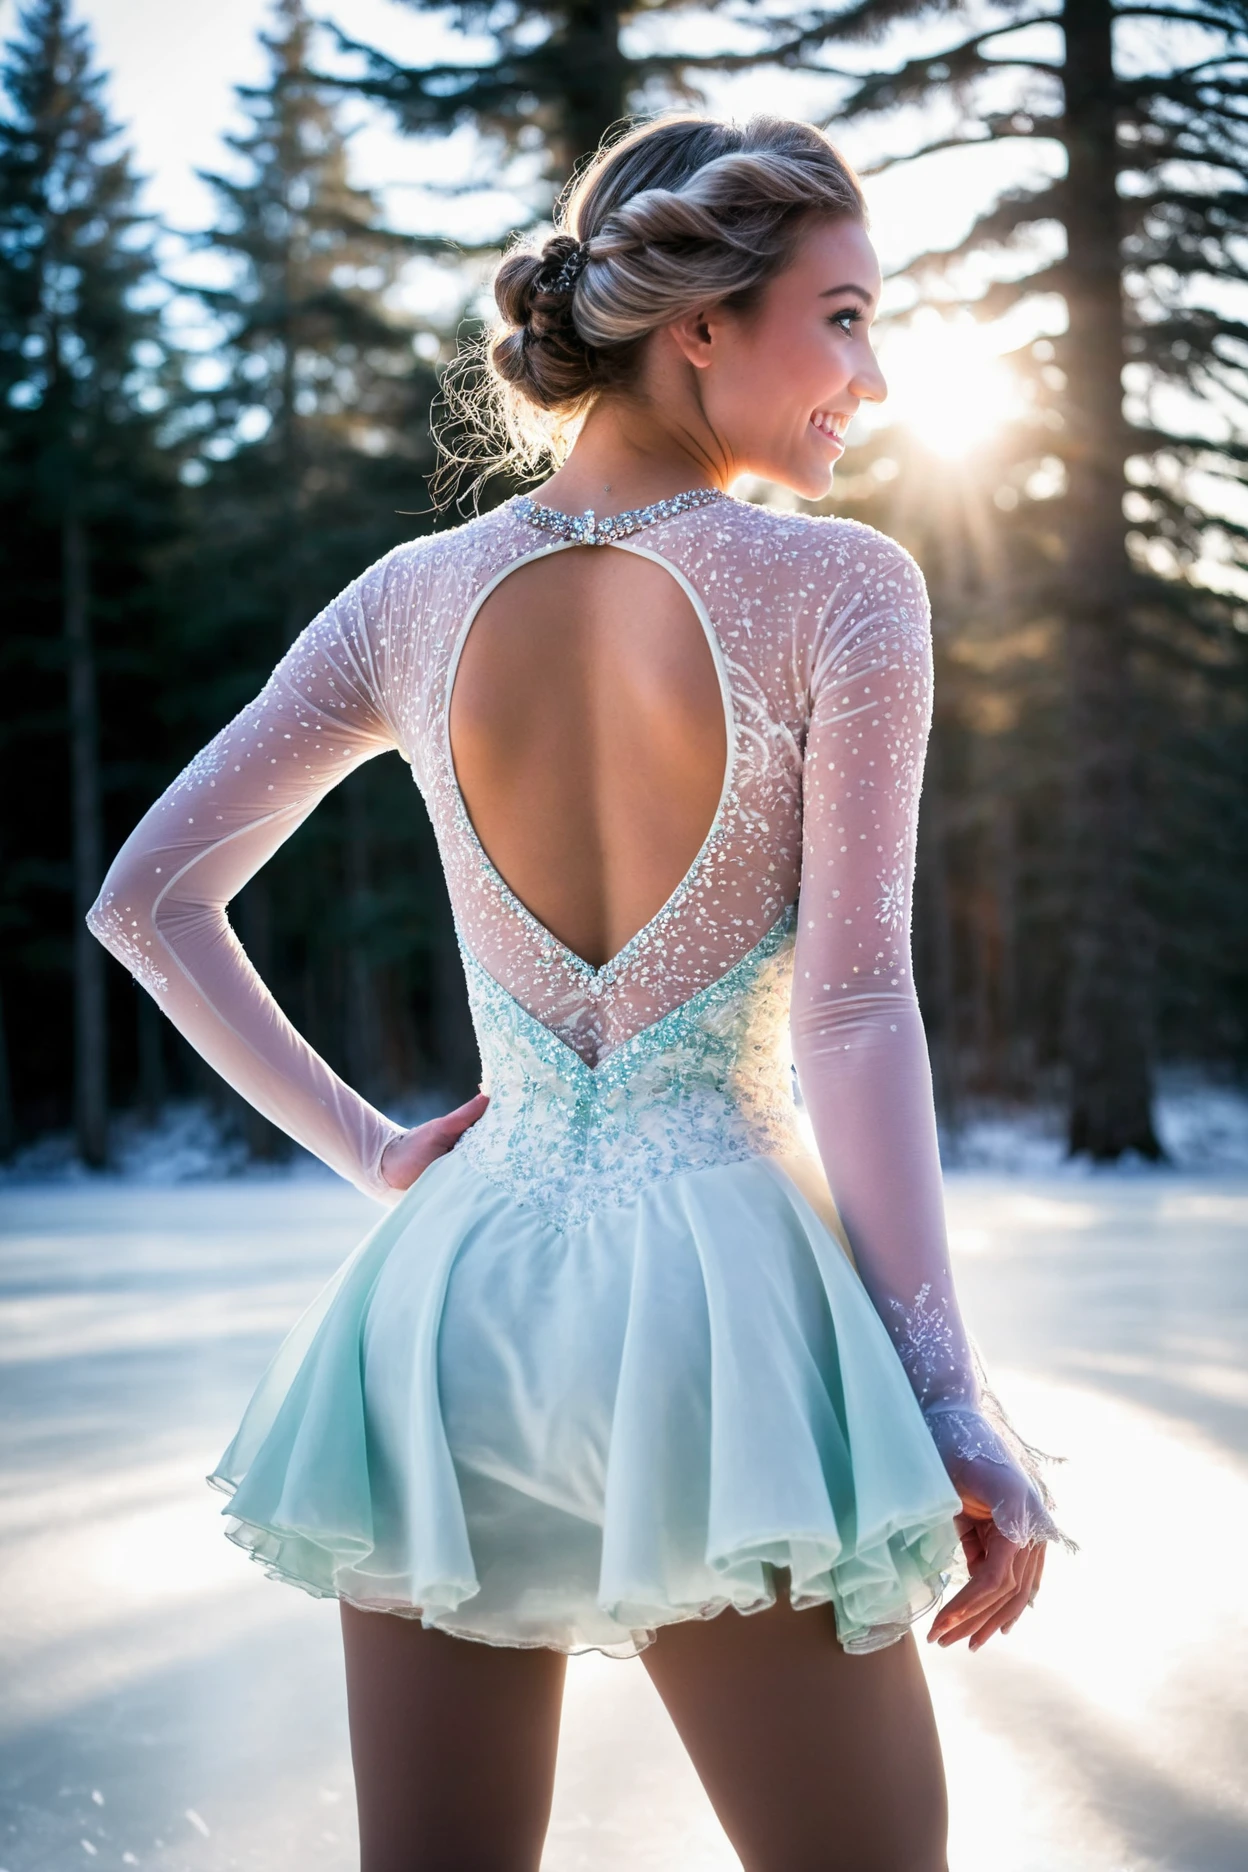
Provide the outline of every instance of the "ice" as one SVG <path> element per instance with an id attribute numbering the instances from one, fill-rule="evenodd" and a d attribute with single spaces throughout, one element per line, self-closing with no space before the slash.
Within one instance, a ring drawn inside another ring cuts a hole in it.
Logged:
<path id="1" fill-rule="evenodd" d="M 60 1872 L 89 1860 L 176 1872 L 354 1872 L 354 1812 L 334 1608 L 269 1582 L 221 1537 L 220 1502 L 202 1483 L 280 1335 L 375 1216 L 371 1204 L 330 1180 L 241 1178 L 176 1185 L 105 1178 L 0 1188 L 0 1805 L 7 1872 Z M 955 1171 L 948 1179 L 950 1224 L 966 1308 L 1005 1399 L 1028 1438 L 1070 1459 L 1052 1475 L 1063 1522 L 1082 1545 L 1078 1556 L 1052 1555 L 1038 1608 L 981 1654 L 924 1651 L 947 1753 L 952 1805 L 951 1872 L 1094 1872 L 1239 1872 L 1248 1861 L 1248 1637 L 1240 1585 L 1248 1524 L 1248 1171 L 1128 1175 Z M 640 1665 L 590 1657 L 572 1661 L 546 1872 L 725 1872 L 737 1865 Z M 1236 1149 L 1237 1103 L 1204 1090 L 1177 1099 L 1183 1151 Z"/>

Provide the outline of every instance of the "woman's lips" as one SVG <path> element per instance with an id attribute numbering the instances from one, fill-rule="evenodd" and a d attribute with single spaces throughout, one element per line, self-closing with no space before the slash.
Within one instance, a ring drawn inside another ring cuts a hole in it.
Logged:
<path id="1" fill-rule="evenodd" d="M 844 453 L 845 443 L 843 436 L 832 424 L 831 419 L 816 411 L 810 418 L 810 425 L 822 442 L 826 444 L 836 458 Z"/>

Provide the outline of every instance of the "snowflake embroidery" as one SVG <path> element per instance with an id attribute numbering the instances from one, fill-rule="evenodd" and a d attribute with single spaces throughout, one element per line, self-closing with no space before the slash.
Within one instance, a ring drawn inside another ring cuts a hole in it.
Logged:
<path id="1" fill-rule="evenodd" d="M 905 881 L 903 872 L 899 869 L 890 876 L 879 878 L 880 893 L 876 901 L 876 920 L 884 927 L 895 933 L 899 932 L 903 926 L 905 914 Z"/>
<path id="2" fill-rule="evenodd" d="M 962 1364 L 945 1300 L 931 1305 L 931 1282 L 923 1282 L 910 1309 L 906 1309 L 898 1299 L 890 1299 L 889 1306 L 896 1319 L 892 1330 L 898 1352 L 920 1404 L 925 1407 L 947 1386 L 950 1379 L 962 1380 Z"/>

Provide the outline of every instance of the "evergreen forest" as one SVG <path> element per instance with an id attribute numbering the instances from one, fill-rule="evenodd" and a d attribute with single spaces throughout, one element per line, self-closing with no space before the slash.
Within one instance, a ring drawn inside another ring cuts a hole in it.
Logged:
<path id="1" fill-rule="evenodd" d="M 170 274 L 171 234 L 153 221 L 88 30 L 71 0 L 28 0 L 14 12 L 0 68 L 0 658 L 0 1159 L 62 1132 L 88 1167 L 111 1162 L 119 1121 L 190 1098 L 208 1103 L 254 1158 L 283 1155 L 286 1141 L 218 1082 L 83 926 L 110 857 L 162 786 L 257 688 L 304 624 L 364 567 L 402 539 L 464 517 L 430 495 L 440 374 L 479 324 L 483 272 L 515 226 L 545 221 L 576 166 L 631 114 L 742 98 L 756 72 L 865 157 L 866 185 L 967 145 L 1036 146 L 1036 179 L 990 193 L 955 247 L 911 254 L 888 282 L 892 323 L 967 314 L 1020 334 L 1001 354 L 1016 391 L 1010 415 L 955 465 L 886 413 L 848 453 L 827 509 L 876 524 L 916 553 L 932 591 L 938 685 L 918 858 L 916 969 L 944 1123 L 990 1105 L 1060 1109 L 1070 1150 L 1098 1160 L 1159 1156 L 1156 1087 L 1169 1068 L 1240 1080 L 1248 1067 L 1248 125 L 1248 5 L 1241 0 L 1005 0 L 981 7 L 898 0 L 819 6 L 680 0 L 394 0 L 395 11 L 426 17 L 437 58 L 415 66 L 318 22 L 303 0 L 273 0 L 262 25 L 267 79 L 244 89 L 212 189 L 212 227 L 181 241 L 212 259 L 193 288 Z M 390 755 L 350 776 L 238 898 L 231 914 L 244 945 L 294 1023 L 352 1084 L 395 1114 L 472 1092 L 478 1068 L 436 850 L 409 773 Z M 425 150 L 447 213 L 422 233 L 390 226 L 382 197 L 357 179 L 349 129 L 364 110 Z M 456 199 L 468 195 L 516 204 L 495 229 L 455 240 Z M 442 281 L 424 313 L 413 268 Z M 486 504 L 516 491 L 497 475 L 479 494 Z"/>

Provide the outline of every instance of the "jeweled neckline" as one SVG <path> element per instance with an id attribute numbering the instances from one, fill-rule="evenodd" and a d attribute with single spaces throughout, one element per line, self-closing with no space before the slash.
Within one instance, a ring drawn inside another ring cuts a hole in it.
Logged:
<path id="1" fill-rule="evenodd" d="M 592 508 L 580 514 L 569 514 L 545 505 L 527 496 L 518 497 L 518 509 L 522 517 L 535 526 L 566 540 L 585 545 L 609 544 L 676 515 L 726 498 L 719 489 L 702 487 L 688 490 L 649 505 L 614 515 L 598 516 Z"/>

